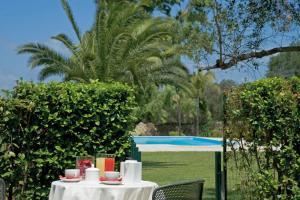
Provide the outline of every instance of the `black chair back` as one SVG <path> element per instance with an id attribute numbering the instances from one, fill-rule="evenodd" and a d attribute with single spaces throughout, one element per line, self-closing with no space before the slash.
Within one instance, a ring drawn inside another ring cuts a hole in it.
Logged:
<path id="1" fill-rule="evenodd" d="M 152 200 L 202 200 L 203 190 L 204 184 L 204 180 L 197 180 L 193 181 L 189 181 L 162 186 L 155 189 L 153 193 Z"/>

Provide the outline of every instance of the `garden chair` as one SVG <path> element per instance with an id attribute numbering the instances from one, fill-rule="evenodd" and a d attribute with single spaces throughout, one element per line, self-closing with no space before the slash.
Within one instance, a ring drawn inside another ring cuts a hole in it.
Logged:
<path id="1" fill-rule="evenodd" d="M 0 180 L 0 200 L 5 200 L 5 191 L 6 187 L 5 189 L 5 183 L 3 179 L 1 177 Z"/>
<path id="2" fill-rule="evenodd" d="M 203 188 L 204 184 L 204 180 L 197 180 L 193 181 L 189 181 L 162 186 L 155 189 L 153 193 L 152 200 L 202 200 Z"/>

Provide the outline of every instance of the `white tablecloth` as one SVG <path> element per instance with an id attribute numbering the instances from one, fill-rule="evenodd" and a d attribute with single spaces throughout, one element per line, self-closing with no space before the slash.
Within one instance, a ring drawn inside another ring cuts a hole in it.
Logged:
<path id="1" fill-rule="evenodd" d="M 90 182 L 84 181 L 71 183 L 67 182 L 56 181 L 51 183 L 51 190 L 49 196 L 49 200 L 151 200 L 153 191 L 158 185 L 155 183 L 147 181 L 143 181 L 139 183 L 132 184 L 114 185 L 107 185 L 97 182 Z"/>

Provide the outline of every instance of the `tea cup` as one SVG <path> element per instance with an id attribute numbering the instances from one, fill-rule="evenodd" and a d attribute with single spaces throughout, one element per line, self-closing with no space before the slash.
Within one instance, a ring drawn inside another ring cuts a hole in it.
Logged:
<path id="1" fill-rule="evenodd" d="M 80 170 L 78 169 L 65 169 L 65 176 L 67 179 L 78 178 L 80 177 Z"/>
<path id="2" fill-rule="evenodd" d="M 116 171 L 105 171 L 104 173 L 105 177 L 109 180 L 118 179 L 120 175 L 120 173 Z"/>

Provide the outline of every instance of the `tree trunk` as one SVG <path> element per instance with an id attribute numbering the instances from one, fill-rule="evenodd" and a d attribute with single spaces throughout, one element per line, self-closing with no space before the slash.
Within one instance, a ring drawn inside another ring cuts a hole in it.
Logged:
<path id="1" fill-rule="evenodd" d="M 195 128 L 196 126 L 196 131 L 195 135 L 199 135 L 199 128 L 200 114 L 200 108 L 199 107 L 200 99 L 199 94 L 196 99 L 196 121 Z"/>
<path id="2" fill-rule="evenodd" d="M 177 132 L 180 133 L 181 133 L 182 126 L 181 115 L 180 100 L 179 100 L 177 104 L 177 113 L 178 125 Z"/>

